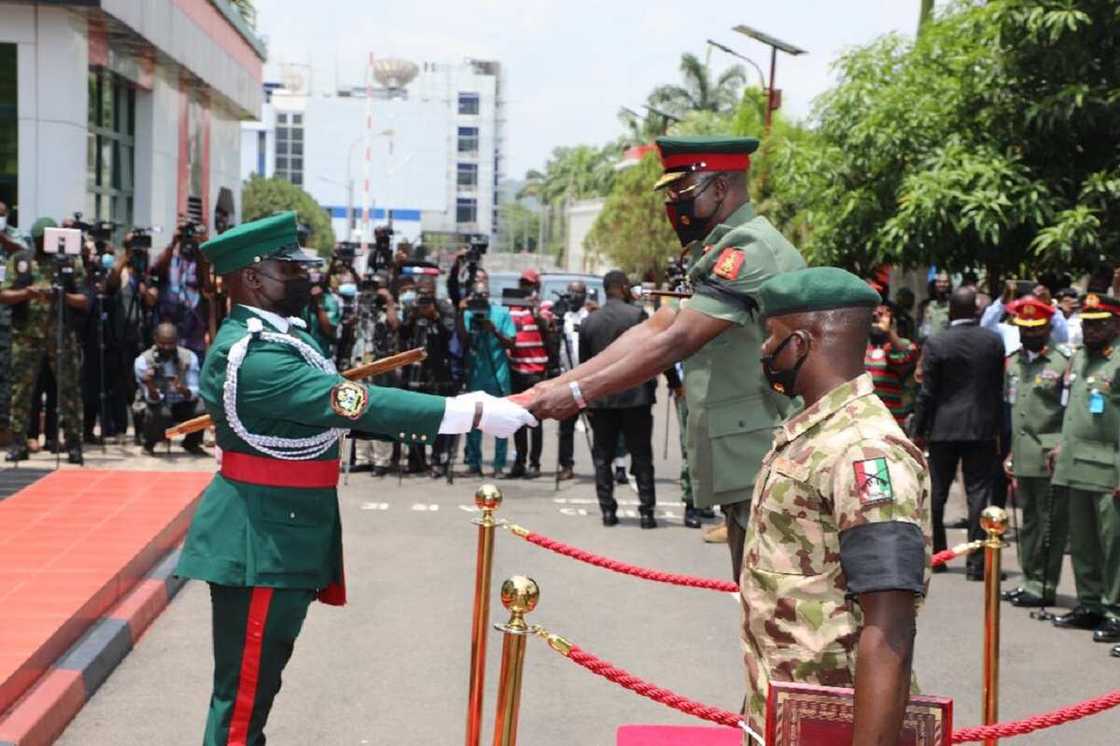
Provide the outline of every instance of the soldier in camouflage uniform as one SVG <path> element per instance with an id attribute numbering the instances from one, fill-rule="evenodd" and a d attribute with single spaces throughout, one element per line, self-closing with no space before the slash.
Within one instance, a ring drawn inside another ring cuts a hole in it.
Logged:
<path id="1" fill-rule="evenodd" d="M 0 446 L 7 446 L 11 435 L 9 427 L 11 392 L 11 339 L 12 335 L 11 322 L 11 311 L 9 306 L 0 304 Z M 0 286 L 3 285 L 8 257 L 15 253 L 26 250 L 28 246 L 28 238 L 9 223 L 8 207 L 0 201 Z"/>
<path id="2" fill-rule="evenodd" d="M 1019 331 L 1022 348 L 1008 357 L 1005 378 L 1005 399 L 1012 411 L 1011 453 L 1003 468 L 1012 480 L 1022 504 L 1023 522 L 1019 536 L 1020 561 L 1025 584 L 1003 594 L 1004 599 L 1019 607 L 1038 607 L 1054 603 L 1068 531 L 1068 512 L 1064 492 L 1052 490 L 1047 461 L 1048 453 L 1059 445 L 1064 411 L 1061 403 L 1062 381 L 1073 352 L 1068 346 L 1051 342 L 1051 321 L 1056 309 L 1030 295 L 1007 306 Z"/>
<path id="3" fill-rule="evenodd" d="M 912 682 L 911 665 L 916 611 L 928 588 L 931 547 L 930 480 L 921 452 L 907 439 L 884 404 L 874 394 L 873 382 L 863 368 L 863 353 L 878 294 L 857 277 L 837 268 L 813 268 L 775 276 L 758 290 L 769 337 L 763 342 L 763 372 L 776 392 L 804 398 L 805 409 L 780 426 L 756 480 L 742 566 L 743 643 L 749 691 L 746 704 L 750 727 L 761 733 L 770 680 L 856 688 L 855 743 L 896 743 Z"/>
<path id="4" fill-rule="evenodd" d="M 79 292 L 85 274 L 81 262 L 70 260 L 71 271 L 57 274 L 63 277 L 65 302 L 61 351 L 59 345 L 57 292 L 51 288 L 56 275 L 56 260 L 43 253 L 43 231 L 55 225 L 51 219 L 41 219 L 31 228 L 35 249 L 17 253 L 8 260 L 0 297 L 0 303 L 11 306 L 13 331 L 12 362 L 13 377 L 11 422 L 12 446 L 6 459 L 14 462 L 28 458 L 27 435 L 31 408 L 32 393 L 44 358 L 59 380 L 59 407 L 71 464 L 82 464 L 82 406 L 79 381 L 81 350 L 74 329 L 72 314 L 88 312 L 90 298 Z"/>

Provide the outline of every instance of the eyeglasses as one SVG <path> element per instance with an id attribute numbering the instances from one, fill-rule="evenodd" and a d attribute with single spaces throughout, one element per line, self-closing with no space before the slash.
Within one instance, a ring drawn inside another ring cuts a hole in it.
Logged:
<path id="1" fill-rule="evenodd" d="M 665 202 L 677 202 L 683 199 L 695 199 L 716 179 L 716 175 L 712 175 L 708 177 L 698 181 L 687 187 L 681 188 L 675 188 L 671 185 L 665 189 Z"/>

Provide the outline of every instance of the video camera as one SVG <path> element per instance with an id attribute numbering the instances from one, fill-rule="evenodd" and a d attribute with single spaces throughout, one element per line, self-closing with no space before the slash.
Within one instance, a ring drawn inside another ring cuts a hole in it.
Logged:
<path id="1" fill-rule="evenodd" d="M 478 331 L 480 322 L 489 320 L 490 310 L 490 300 L 484 296 L 472 292 L 472 293 L 467 299 L 466 310 L 470 317 L 470 323 L 472 331 Z"/>
<path id="2" fill-rule="evenodd" d="M 129 250 L 129 266 L 132 272 L 140 276 L 147 274 L 150 260 L 149 252 L 152 247 L 152 234 L 160 231 L 159 227 L 134 227 L 124 247 Z"/>
<path id="3" fill-rule="evenodd" d="M 348 263 L 352 263 L 356 256 L 359 247 L 359 243 L 348 241 L 341 241 L 336 244 L 335 249 L 331 258 Z"/>
<path id="4" fill-rule="evenodd" d="M 45 228 L 43 236 L 43 252 L 52 256 L 55 262 L 55 268 L 54 285 L 68 293 L 77 292 L 74 271 L 73 258 L 81 256 L 82 236 L 82 230 L 77 228 Z"/>
<path id="5" fill-rule="evenodd" d="M 367 266 L 369 270 L 374 271 L 388 270 L 392 265 L 393 261 L 391 243 L 391 238 L 395 232 L 391 225 L 374 228 L 374 241 L 371 253 L 368 259 Z"/>
<path id="6" fill-rule="evenodd" d="M 78 230 L 94 242 L 95 246 L 99 252 L 104 249 L 105 245 L 111 240 L 116 224 L 111 221 L 102 221 L 86 222 L 82 221 L 82 212 L 74 212 L 74 228 Z"/>
<path id="7" fill-rule="evenodd" d="M 200 244 L 199 239 L 205 232 L 205 228 L 198 222 L 192 220 L 188 220 L 179 225 L 177 235 L 180 255 L 188 259 L 192 259 L 196 257 L 198 253 Z"/>

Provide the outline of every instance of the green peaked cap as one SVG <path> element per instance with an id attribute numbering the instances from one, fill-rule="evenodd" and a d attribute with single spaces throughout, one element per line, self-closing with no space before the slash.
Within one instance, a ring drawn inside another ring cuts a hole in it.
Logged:
<path id="1" fill-rule="evenodd" d="M 662 136 L 655 140 L 665 174 L 657 181 L 656 190 L 692 172 L 707 171 L 745 171 L 749 168 L 750 156 L 759 146 L 759 139 L 746 137 L 712 136 L 688 136 L 674 137 Z"/>
<path id="2" fill-rule="evenodd" d="M 266 259 L 272 259 L 310 264 L 317 264 L 321 262 L 319 258 L 306 253 L 299 246 L 296 215 L 293 211 L 287 211 L 236 226 L 217 237 L 201 245 L 201 250 L 214 267 L 217 274 L 227 274 Z"/>
<path id="3" fill-rule="evenodd" d="M 813 267 L 779 274 L 766 281 L 759 289 L 758 293 L 764 318 L 790 314 L 820 311 L 851 307 L 875 307 L 882 303 L 881 295 L 857 276 L 838 267 Z"/>

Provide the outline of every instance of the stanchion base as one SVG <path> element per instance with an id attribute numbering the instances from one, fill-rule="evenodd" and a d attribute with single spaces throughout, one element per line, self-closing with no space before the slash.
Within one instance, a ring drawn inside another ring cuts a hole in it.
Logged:
<path id="1" fill-rule="evenodd" d="M 1051 622 L 1057 615 L 1043 608 L 1031 611 L 1029 615 L 1031 619 L 1042 622 Z"/>

